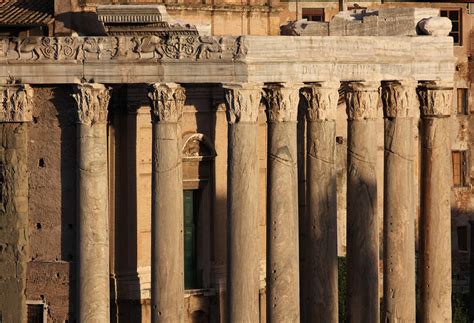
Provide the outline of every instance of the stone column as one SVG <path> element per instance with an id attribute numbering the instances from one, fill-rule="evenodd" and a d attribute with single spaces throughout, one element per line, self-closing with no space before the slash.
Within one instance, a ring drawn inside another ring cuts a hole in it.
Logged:
<path id="1" fill-rule="evenodd" d="M 416 82 L 402 81 L 382 82 L 382 97 L 385 121 L 384 178 L 384 241 L 383 245 L 384 273 L 383 277 L 384 301 L 383 322 L 416 322 L 415 262 L 415 227 L 416 207 L 414 198 L 415 194 L 415 187 L 413 167 L 414 163 L 414 145 L 413 126 L 419 104 L 416 93 Z"/>
<path id="2" fill-rule="evenodd" d="M 306 116 L 307 124 L 307 153 L 306 157 L 307 169 L 307 197 L 306 195 L 307 205 L 305 233 L 305 257 L 306 263 L 303 272 L 302 289 L 304 321 L 325 322 L 338 322 L 338 269 L 337 246 L 337 205 L 336 182 L 336 141 L 336 112 L 339 96 L 338 92 L 339 82 L 311 83 L 303 92 L 308 104 Z"/>
<path id="3" fill-rule="evenodd" d="M 378 83 L 356 82 L 347 83 L 345 96 L 348 119 L 347 195 L 347 314 L 348 322 L 379 323 L 379 285 L 378 281 L 379 253 L 379 239 L 377 215 L 377 193 L 376 172 L 377 146 L 376 119 L 378 115 L 379 98 Z"/>
<path id="4" fill-rule="evenodd" d="M 79 321 L 84 323 L 89 322 L 109 322 L 110 317 L 109 266 L 109 229 L 108 196 L 107 138 L 107 122 L 108 106 L 110 97 L 109 90 L 103 84 L 77 84 L 73 96 L 77 103 L 78 118 L 77 135 L 78 159 L 78 216 L 79 230 L 78 235 L 79 257 L 78 283 L 79 289 Z"/>
<path id="5" fill-rule="evenodd" d="M 27 122 L 32 120 L 31 108 L 33 91 L 28 85 L 14 84 L 10 85 L 0 85 L 0 190 L 1 197 L 0 202 L 0 322 L 26 322 L 26 285 L 28 222 L 28 174 L 27 163 L 28 131 Z"/>
<path id="6" fill-rule="evenodd" d="M 452 87 L 433 82 L 422 84 L 418 90 L 421 107 L 421 189 L 420 221 L 421 277 L 421 309 L 423 322 L 451 322 L 451 217 L 450 198 L 452 183 L 452 167 L 450 143 L 450 117 L 452 102 Z"/>
<path id="7" fill-rule="evenodd" d="M 181 137 L 179 124 L 183 111 L 185 99 L 185 91 L 180 85 L 173 83 L 158 83 L 150 85 L 148 91 L 151 107 L 152 131 L 152 255 L 151 281 L 152 323 L 158 323 L 164 322 L 175 323 L 184 322 L 184 280 L 183 209 L 182 164 L 180 141 Z"/>
<path id="8" fill-rule="evenodd" d="M 257 119 L 261 96 L 261 86 L 245 83 L 224 85 L 225 91 L 228 125 L 228 181 L 227 242 L 227 323 L 259 322 L 259 251 L 260 247 L 258 225 L 258 180 Z"/>
<path id="9" fill-rule="evenodd" d="M 266 88 L 268 131 L 268 152 L 267 211 L 267 288 L 266 292 L 267 322 L 300 322 L 298 235 L 298 189 L 297 166 L 297 131 L 296 126 L 299 98 L 300 84 L 282 84 L 270 86 Z"/>

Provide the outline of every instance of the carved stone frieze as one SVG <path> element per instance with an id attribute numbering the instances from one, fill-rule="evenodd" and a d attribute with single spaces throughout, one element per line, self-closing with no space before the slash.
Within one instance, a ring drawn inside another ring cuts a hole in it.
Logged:
<path id="1" fill-rule="evenodd" d="M 4 85 L 0 85 L 1 102 L 0 117 L 0 122 L 26 122 L 32 120 L 32 113 L 31 109 L 33 94 L 33 89 L 29 85 L 17 84 L 6 84 Z"/>
<path id="2" fill-rule="evenodd" d="M 418 96 L 420 101 L 421 111 L 421 117 L 445 117 L 450 116 L 452 108 L 453 100 L 453 89 L 451 84 L 444 84 L 437 82 L 427 82 L 418 87 Z"/>
<path id="3" fill-rule="evenodd" d="M 107 122 L 108 108 L 110 97 L 110 89 L 106 88 L 103 84 L 83 83 L 75 86 L 74 92 L 72 95 L 77 102 L 78 120 L 80 124 L 91 125 L 98 123 L 103 123 Z"/>
<path id="4" fill-rule="evenodd" d="M 336 110 L 338 103 L 340 82 L 324 82 L 322 83 L 313 83 L 303 88 L 303 95 L 307 101 L 308 107 L 306 112 L 307 120 L 311 122 L 318 120 L 336 120 Z"/>
<path id="5" fill-rule="evenodd" d="M 345 88 L 346 111 L 349 120 L 372 119 L 376 119 L 378 115 L 379 101 L 379 84 L 374 82 L 347 82 Z"/>
<path id="6" fill-rule="evenodd" d="M 258 84 L 248 83 L 240 83 L 238 84 L 225 84 L 224 86 L 226 102 L 226 108 L 227 120 L 229 124 L 242 123 L 255 123 L 258 117 L 260 102 L 262 95 L 262 86 Z"/>
<path id="7" fill-rule="evenodd" d="M 419 104 L 416 93 L 417 81 L 390 81 L 388 82 L 382 82 L 381 95 L 383 106 L 383 110 L 385 118 L 408 117 L 416 117 Z"/>
<path id="8" fill-rule="evenodd" d="M 182 115 L 185 101 L 185 89 L 178 84 L 174 83 L 156 83 L 150 85 L 148 89 L 148 96 L 151 106 L 151 110 L 152 122 L 166 122 L 175 123 L 179 121 Z"/>
<path id="9" fill-rule="evenodd" d="M 283 84 L 275 84 L 267 86 L 264 91 L 264 97 L 267 103 L 267 113 L 269 122 L 296 122 L 298 113 L 299 91 L 303 84 L 295 84 L 285 83 Z"/>

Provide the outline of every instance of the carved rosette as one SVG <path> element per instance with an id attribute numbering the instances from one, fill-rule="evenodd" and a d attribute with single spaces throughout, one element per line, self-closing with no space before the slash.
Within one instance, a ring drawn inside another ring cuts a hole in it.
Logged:
<path id="1" fill-rule="evenodd" d="M 242 123 L 253 123 L 257 122 L 258 115 L 261 97 L 262 95 L 262 86 L 257 84 L 245 83 L 239 84 L 230 84 L 224 85 L 226 101 L 227 120 L 229 124 Z"/>
<path id="2" fill-rule="evenodd" d="M 174 83 L 154 83 L 149 86 L 148 91 L 148 96 L 151 106 L 151 115 L 153 123 L 160 122 L 176 123 L 179 122 L 183 112 L 185 100 L 185 89 L 178 84 Z"/>
<path id="3" fill-rule="evenodd" d="M 381 95 L 383 106 L 384 118 L 408 118 L 417 116 L 418 102 L 416 91 L 417 81 L 389 81 L 382 83 L 381 91 Z"/>
<path id="4" fill-rule="evenodd" d="M 264 97 L 267 103 L 267 113 L 269 122 L 296 122 L 297 118 L 299 98 L 299 90 L 302 86 L 302 84 L 297 84 L 283 83 L 281 84 L 276 84 L 267 86 L 264 91 Z"/>
<path id="5" fill-rule="evenodd" d="M 350 120 L 376 119 L 378 114 L 379 100 L 379 84 L 374 82 L 348 82 L 345 87 L 345 92 L 346 110 L 349 121 Z"/>
<path id="6" fill-rule="evenodd" d="M 418 87 L 418 96 L 420 101 L 421 109 L 421 117 L 445 117 L 450 116 L 452 108 L 453 96 L 453 87 L 449 84 L 444 84 L 437 82 L 428 82 Z"/>
<path id="7" fill-rule="evenodd" d="M 32 120 L 32 108 L 33 89 L 29 85 L 17 84 L 6 84 L 0 86 L 1 96 L 1 101 L 0 122 L 27 122 Z"/>
<path id="8" fill-rule="evenodd" d="M 306 112 L 307 120 L 311 122 L 319 120 L 336 120 L 336 113 L 339 97 L 339 93 L 338 91 L 340 84 L 339 82 L 323 82 L 321 83 L 312 83 L 303 89 L 303 95 L 307 101 L 308 107 Z"/>
<path id="9" fill-rule="evenodd" d="M 75 91 L 72 95 L 77 103 L 78 119 L 79 123 L 86 125 L 92 125 L 98 123 L 107 123 L 108 108 L 110 97 L 110 89 L 101 84 L 84 83 L 76 85 Z"/>

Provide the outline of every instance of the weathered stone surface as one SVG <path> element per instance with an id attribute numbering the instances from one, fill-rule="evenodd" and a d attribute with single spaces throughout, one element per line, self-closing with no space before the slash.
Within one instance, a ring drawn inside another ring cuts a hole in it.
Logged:
<path id="1" fill-rule="evenodd" d="M 338 322 L 338 286 L 337 243 L 336 160 L 336 111 L 339 95 L 339 82 L 317 83 L 305 88 L 303 93 L 308 103 L 306 121 L 307 119 L 306 190 L 307 211 L 305 215 L 306 221 L 304 236 L 305 266 L 302 271 L 302 312 L 303 322 Z"/>
<path id="2" fill-rule="evenodd" d="M 452 28 L 452 24 L 450 19 L 445 17 L 432 17 L 430 18 L 426 18 L 421 20 L 418 24 L 418 26 L 421 32 L 426 35 L 437 36 L 448 36 Z"/>
<path id="3" fill-rule="evenodd" d="M 28 85 L 20 84 L 8 84 L 0 86 L 0 100 L 1 104 L 0 111 L 0 122 L 23 122 L 32 120 L 31 107 L 33 92 L 32 88 Z"/>
<path id="4" fill-rule="evenodd" d="M 307 21 L 305 18 L 300 20 L 290 22 L 285 25 L 280 26 L 280 30 L 281 35 L 294 36 L 329 36 L 329 25 L 327 22 L 323 22 Z"/>
<path id="5" fill-rule="evenodd" d="M 388 322 L 415 322 L 416 318 L 415 267 L 415 219 L 416 215 L 415 188 L 413 175 L 414 159 L 414 117 L 419 104 L 416 93 L 416 82 L 395 82 L 382 83 L 382 99 L 384 108 L 385 120 L 384 196 L 384 253 L 384 267 L 383 284 L 384 292 L 383 321 Z"/>
<path id="6" fill-rule="evenodd" d="M 79 287 L 79 322 L 106 322 L 110 320 L 109 306 L 110 302 L 109 273 L 109 224 L 108 201 L 108 179 L 107 156 L 107 111 L 110 95 L 105 87 L 99 84 L 79 84 L 73 96 L 77 102 L 78 122 L 77 129 L 78 151 L 78 181 L 79 255 L 78 273 Z"/>
<path id="7" fill-rule="evenodd" d="M 347 84 L 346 91 L 346 103 L 348 114 L 347 198 L 347 311 L 348 322 L 380 323 L 379 302 L 379 260 L 379 238 L 377 214 L 377 192 L 376 169 L 377 154 L 376 133 L 376 119 L 379 102 L 378 85 L 374 83 L 366 83 L 356 82 Z"/>
<path id="8" fill-rule="evenodd" d="M 420 221 L 421 281 L 421 313 L 423 322 L 451 322 L 451 229 L 451 212 L 450 203 L 452 176 L 450 140 L 450 122 L 448 117 L 450 113 L 452 101 L 452 89 L 446 84 L 431 83 L 420 87 L 418 91 L 421 107 L 421 165 L 421 198 Z"/>
<path id="9" fill-rule="evenodd" d="M 259 216 L 258 197 L 259 185 L 258 176 L 259 172 L 257 142 L 257 118 L 261 95 L 261 87 L 252 84 L 225 85 L 227 114 L 229 123 L 228 138 L 228 165 L 227 248 L 227 290 L 226 321 L 231 322 L 259 322 L 259 316 L 259 237 L 258 226 Z"/>
<path id="10" fill-rule="evenodd" d="M 265 90 L 266 94 L 268 121 L 268 151 L 267 214 L 267 291 L 267 313 L 267 322 L 300 322 L 299 281 L 298 205 L 297 160 L 297 135 L 296 122 L 299 99 L 300 84 L 281 84 L 268 86 Z"/>

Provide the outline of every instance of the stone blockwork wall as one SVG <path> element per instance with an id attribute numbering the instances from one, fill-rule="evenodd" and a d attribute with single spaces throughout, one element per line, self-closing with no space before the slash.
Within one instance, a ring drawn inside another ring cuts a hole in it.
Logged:
<path id="1" fill-rule="evenodd" d="M 1 123 L 0 128 L 0 188 L 1 192 L 0 207 L 0 322 L 25 322 L 25 279 L 27 258 L 28 220 L 28 183 L 27 160 L 27 123 Z"/>
<path id="2" fill-rule="evenodd" d="M 72 89 L 68 86 L 54 88 L 42 87 L 34 87 L 35 92 L 33 104 L 33 121 L 29 126 L 29 135 L 28 148 L 29 152 L 28 167 L 30 173 L 29 184 L 29 258 L 27 276 L 27 300 L 42 300 L 49 306 L 48 319 L 54 322 L 75 321 L 75 296 L 76 231 L 76 110 L 74 101 L 70 95 Z"/>

